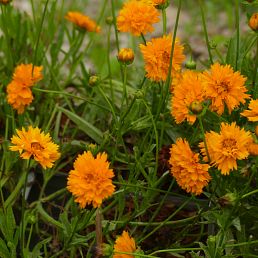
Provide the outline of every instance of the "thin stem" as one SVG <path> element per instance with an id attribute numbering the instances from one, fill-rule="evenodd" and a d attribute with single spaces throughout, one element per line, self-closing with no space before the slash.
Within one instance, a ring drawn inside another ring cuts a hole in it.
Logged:
<path id="1" fill-rule="evenodd" d="M 26 246 L 27 251 L 29 248 L 29 246 L 32 234 L 33 230 L 33 224 L 31 224 L 30 230 L 27 243 Z"/>
<path id="2" fill-rule="evenodd" d="M 144 33 L 141 33 L 141 37 L 144 43 L 145 46 L 146 44 L 146 40 L 143 34 Z"/>
<path id="3" fill-rule="evenodd" d="M 258 189 L 254 190 L 246 194 L 242 195 L 241 199 L 243 199 L 247 197 L 256 193 L 258 193 Z"/>
<path id="4" fill-rule="evenodd" d="M 125 100 L 126 102 L 127 107 L 128 105 L 127 90 L 126 83 L 127 85 L 127 65 L 125 65 L 127 64 L 123 65 L 123 94 L 122 98 L 121 107 L 122 108 L 124 101 Z"/>
<path id="5" fill-rule="evenodd" d="M 114 92 L 113 88 L 112 75 L 110 59 L 110 39 L 111 31 L 111 27 L 110 25 L 108 29 L 107 40 L 107 56 L 108 72 L 109 82 L 111 94 L 111 100 L 113 104 L 114 102 Z"/>
<path id="6" fill-rule="evenodd" d="M 204 10 L 203 8 L 203 4 L 202 0 L 199 0 L 200 10 L 201 10 L 202 22 L 204 32 L 205 36 L 206 43 L 208 51 L 210 62 L 212 64 L 213 64 L 213 60 L 211 52 L 211 48 L 209 42 L 209 40 L 207 30 L 205 19 Z"/>
<path id="7" fill-rule="evenodd" d="M 102 255 L 102 219 L 101 208 L 99 208 L 101 207 L 97 208 L 96 213 L 96 243 L 97 251 L 96 258 L 101 257 Z"/>
<path id="8" fill-rule="evenodd" d="M 258 65 L 258 37 L 257 35 L 256 42 L 257 40 L 256 45 L 256 52 L 255 61 L 255 65 L 253 75 L 252 84 L 254 88 L 254 96 L 256 100 L 257 96 L 257 85 L 256 80 Z"/>
<path id="9" fill-rule="evenodd" d="M 205 135 L 204 127 L 203 126 L 202 119 L 199 115 L 198 118 L 198 120 L 199 122 L 202 135 L 205 148 L 206 153 L 208 160 L 208 162 L 210 162 L 210 158 L 209 154 L 206 140 Z"/>
<path id="10" fill-rule="evenodd" d="M 162 8 L 162 14 L 163 28 L 163 35 L 166 35 L 167 19 L 166 14 L 166 9 L 164 8 Z"/>
<path id="11" fill-rule="evenodd" d="M 238 64 L 239 50 L 240 35 L 239 20 L 239 0 L 235 0 L 235 8 L 236 24 L 236 34 L 237 32 L 236 38 L 237 36 L 236 41 L 236 55 L 235 66 L 235 70 L 239 69 L 238 68 Z"/>

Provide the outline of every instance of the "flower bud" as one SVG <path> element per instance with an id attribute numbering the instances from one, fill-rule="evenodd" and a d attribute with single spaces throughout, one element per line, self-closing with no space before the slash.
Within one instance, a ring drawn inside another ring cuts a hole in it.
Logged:
<path id="1" fill-rule="evenodd" d="M 120 63 L 128 65 L 132 63 L 134 60 L 134 53 L 132 49 L 130 48 L 122 48 L 119 52 L 117 58 Z"/>
<path id="2" fill-rule="evenodd" d="M 108 16 L 107 18 L 106 16 L 106 24 L 111 25 L 114 23 L 114 20 L 112 16 Z"/>
<path id="3" fill-rule="evenodd" d="M 223 207 L 228 206 L 234 206 L 236 203 L 237 197 L 235 193 L 227 193 L 227 194 L 218 199 L 219 204 Z"/>
<path id="4" fill-rule="evenodd" d="M 197 115 L 201 113 L 203 109 L 202 103 L 198 101 L 193 101 L 190 105 L 190 106 L 189 108 L 192 113 Z"/>
<path id="5" fill-rule="evenodd" d="M 168 0 L 156 0 L 152 1 L 154 2 L 156 8 L 159 9 L 166 9 L 169 5 L 170 1 Z"/>
<path id="6" fill-rule="evenodd" d="M 248 24 L 251 29 L 255 31 L 258 31 L 258 13 L 255 13 L 250 17 L 249 22 Z"/>
<path id="7" fill-rule="evenodd" d="M 28 222 L 31 224 L 35 224 L 36 223 L 36 219 L 35 215 L 31 214 L 28 216 Z"/>
<path id="8" fill-rule="evenodd" d="M 191 70 L 195 70 L 196 68 L 196 62 L 192 60 L 190 60 L 186 62 L 185 65 L 186 68 Z"/>
<path id="9" fill-rule="evenodd" d="M 95 75 L 91 75 L 93 76 L 90 76 L 89 80 L 89 84 L 90 86 L 94 86 L 98 84 L 99 80 L 99 77 Z"/>
<path id="10" fill-rule="evenodd" d="M 11 2 L 13 0 L 0 0 L 1 5 L 2 4 L 6 4 L 5 5 Z"/>

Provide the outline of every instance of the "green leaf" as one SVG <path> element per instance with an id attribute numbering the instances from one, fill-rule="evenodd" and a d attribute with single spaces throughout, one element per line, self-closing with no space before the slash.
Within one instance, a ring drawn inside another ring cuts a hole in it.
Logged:
<path id="1" fill-rule="evenodd" d="M 61 111 L 78 126 L 79 129 L 83 131 L 87 135 L 91 138 L 97 143 L 100 144 L 102 141 L 103 137 L 103 133 L 97 128 L 88 122 L 77 115 L 61 107 L 59 107 L 57 108 Z"/>
<path id="2" fill-rule="evenodd" d="M 6 244 L 3 239 L 0 238 L 0 257 L 3 258 L 10 258 L 10 256 L 11 256 L 7 247 Z"/>

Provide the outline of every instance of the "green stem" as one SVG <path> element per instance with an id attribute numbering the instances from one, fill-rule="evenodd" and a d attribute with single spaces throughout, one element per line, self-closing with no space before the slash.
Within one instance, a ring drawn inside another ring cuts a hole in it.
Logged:
<path id="1" fill-rule="evenodd" d="M 126 106 L 128 106 L 127 88 L 126 83 L 127 85 L 127 66 L 125 63 L 123 66 L 123 94 L 121 104 L 121 109 L 122 109 L 124 101 L 126 101 Z"/>
<path id="2" fill-rule="evenodd" d="M 241 199 L 243 199 L 247 197 L 256 193 L 258 193 L 258 189 L 254 190 L 246 194 L 242 195 Z"/>
<path id="3" fill-rule="evenodd" d="M 202 22 L 204 32 L 205 36 L 206 44 L 208 51 L 210 62 L 212 64 L 213 64 L 213 60 L 211 52 L 211 47 L 210 47 L 208 35 L 207 30 L 205 19 L 204 11 L 203 7 L 203 3 L 202 0 L 199 0 L 200 10 L 201 10 Z"/>
<path id="4" fill-rule="evenodd" d="M 141 37 L 144 43 L 145 46 L 146 44 L 146 40 L 143 34 L 144 33 L 141 33 Z"/>
<path id="5" fill-rule="evenodd" d="M 101 207 L 97 208 L 96 213 L 96 222 L 95 220 L 96 226 L 96 245 L 97 251 L 96 258 L 101 257 L 102 255 L 102 219 L 101 208 L 99 208 Z"/>
<path id="6" fill-rule="evenodd" d="M 33 230 L 33 224 L 31 224 L 30 230 L 27 243 L 26 246 L 27 251 L 29 249 L 29 245 L 30 243 Z"/>
<path id="7" fill-rule="evenodd" d="M 257 87 L 258 83 L 256 83 L 256 79 L 258 66 L 258 37 L 257 35 L 256 42 L 257 40 L 256 45 L 256 49 L 255 64 L 254 71 L 253 73 L 252 84 L 254 88 L 254 96 L 256 100 L 258 94 L 257 93 Z"/>
<path id="8" fill-rule="evenodd" d="M 164 8 L 162 8 L 162 14 L 163 28 L 163 35 L 166 35 L 167 19 L 166 14 L 166 9 Z"/>
<path id="9" fill-rule="evenodd" d="M 198 115 L 198 120 L 199 122 L 202 135 L 205 148 L 206 153 L 208 160 L 209 163 L 211 159 L 210 158 L 208 150 L 207 143 L 205 135 L 204 126 L 203 128 L 202 118 L 199 116 Z"/>
<path id="10" fill-rule="evenodd" d="M 238 68 L 238 64 L 239 50 L 240 35 L 239 20 L 239 0 L 235 0 L 235 8 L 236 24 L 236 31 L 237 35 L 235 36 L 237 36 L 236 41 L 236 55 L 235 66 L 235 70 L 239 69 Z"/>
<path id="11" fill-rule="evenodd" d="M 110 25 L 108 29 L 107 40 L 107 58 L 108 70 L 109 86 L 110 84 L 111 99 L 112 103 L 116 103 L 114 101 L 114 92 L 112 79 L 112 75 L 110 59 L 110 39 L 111 31 L 111 27 Z"/>

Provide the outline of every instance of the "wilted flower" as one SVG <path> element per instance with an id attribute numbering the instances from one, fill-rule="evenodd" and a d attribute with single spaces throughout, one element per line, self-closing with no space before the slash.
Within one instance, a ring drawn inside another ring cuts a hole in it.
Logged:
<path id="1" fill-rule="evenodd" d="M 153 24 L 158 22 L 159 20 L 159 13 L 156 8 L 152 5 L 145 2 L 143 1 L 131 0 L 129 1 L 124 3 L 124 5 L 122 9 L 121 9 L 117 18 L 117 26 L 119 31 L 124 32 L 129 32 L 136 36 L 143 34 L 154 31 Z"/>
<path id="2" fill-rule="evenodd" d="M 79 12 L 75 12 L 69 11 L 65 17 L 65 18 L 70 21 L 76 25 L 80 28 L 90 32 L 100 32 L 100 28 L 96 23 L 96 22 L 89 17 Z"/>
<path id="3" fill-rule="evenodd" d="M 17 136 L 16 135 L 11 138 L 11 143 L 14 145 L 9 147 L 11 151 L 19 151 L 21 158 L 26 159 L 30 159 L 32 155 L 34 159 L 41 164 L 44 169 L 52 167 L 54 162 L 61 156 L 58 150 L 59 146 L 52 142 L 52 138 L 50 137 L 49 133 L 46 134 L 42 132 L 38 127 L 34 128 L 31 126 L 29 126 L 27 131 L 23 128 L 20 130 L 16 130 Z"/>
<path id="4" fill-rule="evenodd" d="M 154 81 L 165 81 L 168 75 L 170 62 L 171 51 L 172 45 L 172 39 L 171 35 L 166 35 L 159 38 L 154 38 L 149 42 L 146 43 L 146 45 L 140 44 L 140 49 L 143 55 L 144 61 L 145 63 L 146 77 Z M 183 51 L 184 47 L 180 44 L 179 39 L 175 39 L 175 44 L 172 63 L 172 69 L 171 73 L 175 71 L 179 71 L 181 69 L 181 65 L 185 58 Z"/>
<path id="5" fill-rule="evenodd" d="M 208 172 L 209 165 L 205 164 L 201 164 L 199 161 L 199 154 L 193 152 L 190 148 L 189 144 L 186 140 L 179 138 L 172 146 L 170 150 L 170 158 L 169 162 L 171 166 L 171 173 L 175 178 L 178 184 L 182 189 L 186 190 L 186 192 L 191 193 L 198 195 L 203 192 L 203 188 L 207 185 L 211 178 Z"/>
<path id="6" fill-rule="evenodd" d="M 88 204 L 92 204 L 94 208 L 98 207 L 102 204 L 103 200 L 112 195 L 115 188 L 112 182 L 112 179 L 114 176 L 113 170 L 109 168 L 109 163 L 107 160 L 107 153 L 98 153 L 96 159 L 89 150 L 83 154 L 78 156 L 74 163 L 74 169 L 69 172 L 68 180 L 67 185 L 67 189 L 75 196 L 75 201 L 79 203 L 80 207 L 83 208 Z"/>

